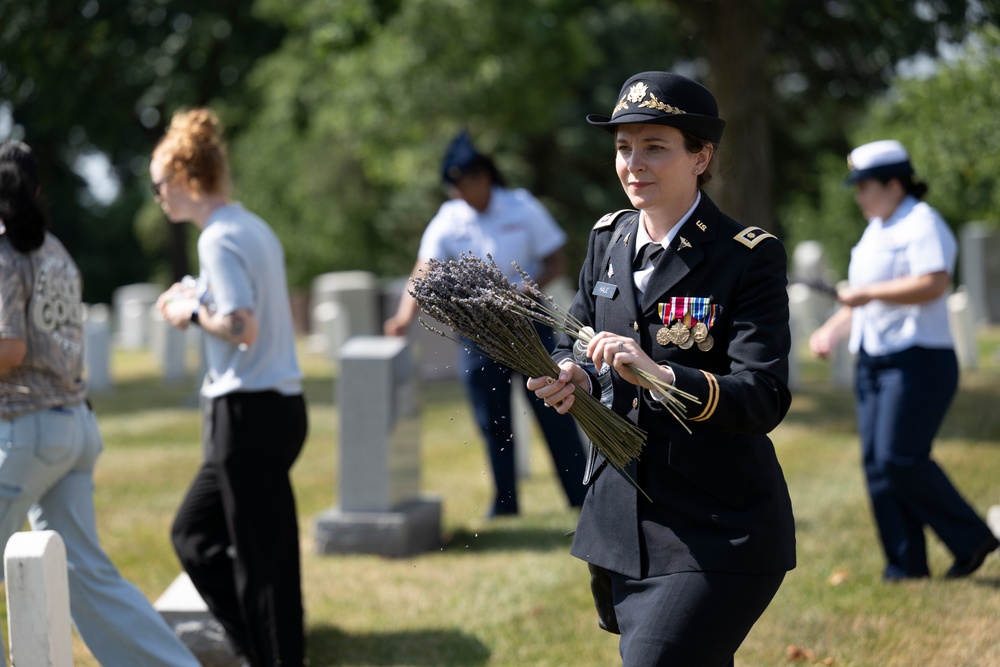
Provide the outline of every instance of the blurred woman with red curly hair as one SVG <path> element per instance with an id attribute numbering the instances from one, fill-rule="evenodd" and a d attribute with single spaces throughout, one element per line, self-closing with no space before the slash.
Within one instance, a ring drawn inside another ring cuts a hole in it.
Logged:
<path id="1" fill-rule="evenodd" d="M 174 284 L 159 297 L 157 307 L 169 324 L 182 330 L 195 323 L 204 331 L 207 372 L 203 384 L 205 458 L 178 511 L 172 530 L 172 542 L 188 575 L 244 660 L 251 666 L 301 667 L 305 659 L 297 513 L 289 472 L 305 441 L 307 424 L 281 243 L 266 222 L 230 199 L 231 185 L 225 145 L 218 117 L 206 108 L 175 113 L 167 132 L 153 151 L 150 172 L 156 199 L 171 222 L 190 221 L 201 230 L 197 243 L 200 272 L 198 279 Z"/>

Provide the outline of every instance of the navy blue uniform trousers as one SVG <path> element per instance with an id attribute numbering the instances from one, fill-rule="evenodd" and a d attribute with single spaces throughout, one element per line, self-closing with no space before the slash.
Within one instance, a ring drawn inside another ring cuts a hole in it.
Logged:
<path id="1" fill-rule="evenodd" d="M 556 471 L 570 506 L 581 507 L 587 490 L 583 483 L 585 464 L 585 454 L 576 424 L 571 416 L 558 414 L 554 409 L 545 409 L 544 403 L 525 387 L 525 378 L 471 348 L 460 352 L 460 368 L 476 421 L 486 442 L 495 488 L 495 498 L 489 514 L 493 516 L 518 514 L 518 506 L 512 420 L 511 384 L 515 382 L 528 398 L 550 451 Z M 545 347 L 550 351 L 554 346 L 551 329 L 535 324 Z M 470 347 L 472 341 L 465 341 Z"/>
<path id="2" fill-rule="evenodd" d="M 967 559 L 991 534 L 987 525 L 959 493 L 942 470 L 931 458 L 932 444 L 958 387 L 958 364 L 953 350 L 914 347 L 878 357 L 859 351 L 856 376 L 856 403 L 864 469 L 873 513 L 887 561 L 883 577 L 890 579 L 929 576 L 923 527 L 928 525 L 959 560 Z"/>

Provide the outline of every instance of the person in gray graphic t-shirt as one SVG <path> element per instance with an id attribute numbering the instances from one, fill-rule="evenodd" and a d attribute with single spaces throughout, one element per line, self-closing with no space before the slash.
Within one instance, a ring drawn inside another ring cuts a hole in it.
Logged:
<path id="1" fill-rule="evenodd" d="M 57 531 L 66 546 L 71 612 L 74 624 L 95 658 L 104 666 L 198 667 L 199 663 L 150 604 L 144 594 L 121 576 L 99 543 L 95 521 L 93 471 L 103 445 L 94 414 L 86 400 L 86 384 L 82 378 L 84 349 L 80 270 L 59 240 L 47 231 L 46 217 L 40 202 L 36 160 L 29 147 L 18 141 L 0 142 L 0 544 L 21 528 L 27 516 L 33 529 Z M 6 663 L 0 650 L 0 667 Z"/>

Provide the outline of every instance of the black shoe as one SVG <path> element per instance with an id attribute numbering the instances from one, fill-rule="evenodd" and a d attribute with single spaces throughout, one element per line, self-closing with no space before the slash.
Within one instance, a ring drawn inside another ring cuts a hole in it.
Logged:
<path id="1" fill-rule="evenodd" d="M 888 583 L 895 583 L 907 581 L 913 581 L 930 578 L 928 574 L 887 574 L 883 576 L 883 582 Z"/>
<path id="2" fill-rule="evenodd" d="M 946 574 L 946 578 L 959 578 L 969 576 L 978 569 L 983 563 L 987 556 L 1000 546 L 1000 541 L 994 536 L 991 537 L 978 547 L 968 559 L 963 562 L 955 561 Z"/>

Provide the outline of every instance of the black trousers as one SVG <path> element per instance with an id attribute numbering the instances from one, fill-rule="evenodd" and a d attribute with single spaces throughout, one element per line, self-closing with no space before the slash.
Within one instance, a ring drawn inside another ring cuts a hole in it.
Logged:
<path id="1" fill-rule="evenodd" d="M 171 538 L 180 561 L 212 613 L 223 626 L 235 647 L 253 667 L 302 667 L 305 649 L 298 527 L 295 500 L 288 472 L 302 449 L 307 430 L 305 398 L 271 392 L 233 393 L 213 400 L 206 406 L 205 423 L 206 457 L 175 516 Z"/>

